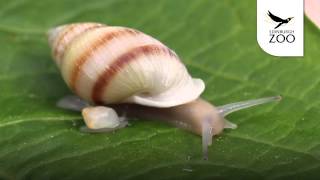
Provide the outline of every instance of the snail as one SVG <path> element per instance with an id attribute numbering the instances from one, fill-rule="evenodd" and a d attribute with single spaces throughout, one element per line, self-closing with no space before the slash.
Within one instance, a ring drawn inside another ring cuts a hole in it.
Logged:
<path id="1" fill-rule="evenodd" d="M 224 128 L 236 129 L 237 125 L 227 121 L 224 117 L 235 111 L 261 104 L 281 100 L 280 96 L 270 97 L 233 103 L 217 107 L 199 97 L 205 88 L 205 83 L 200 79 L 192 78 L 185 66 L 176 53 L 159 41 L 152 37 L 134 29 L 124 27 L 112 26 L 96 23 L 74 23 L 56 27 L 48 31 L 48 39 L 54 61 L 60 70 L 63 78 L 67 85 L 77 96 L 68 96 L 58 101 L 57 105 L 63 108 L 81 111 L 86 125 L 81 130 L 87 132 L 108 132 L 127 127 L 127 117 L 147 118 L 163 120 L 181 128 L 185 129 L 202 136 L 204 158 L 208 159 L 208 146 L 212 144 L 212 137 L 221 133 Z"/>

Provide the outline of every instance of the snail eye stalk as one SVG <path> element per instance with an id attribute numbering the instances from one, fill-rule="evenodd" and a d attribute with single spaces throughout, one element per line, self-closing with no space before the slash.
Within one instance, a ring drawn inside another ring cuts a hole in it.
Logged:
<path id="1" fill-rule="evenodd" d="M 280 101 L 282 98 L 280 95 L 279 96 L 269 97 L 257 99 L 253 100 L 243 101 L 238 102 L 225 105 L 217 107 L 219 111 L 220 114 L 224 117 L 233 112 L 248 108 L 259 105 L 272 102 Z"/>

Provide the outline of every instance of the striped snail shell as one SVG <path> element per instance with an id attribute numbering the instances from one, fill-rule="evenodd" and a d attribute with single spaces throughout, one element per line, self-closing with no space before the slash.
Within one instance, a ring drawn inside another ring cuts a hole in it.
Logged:
<path id="1" fill-rule="evenodd" d="M 195 79 L 190 76 L 186 68 L 174 51 L 170 49 L 162 43 L 154 38 L 139 31 L 130 28 L 114 26 L 109 26 L 96 23 L 75 23 L 66 25 L 59 26 L 50 30 L 48 34 L 53 57 L 62 74 L 63 78 L 72 91 L 79 96 L 87 101 L 99 104 L 132 103 L 155 107 L 172 107 L 190 102 L 198 98 L 205 88 L 204 82 L 200 79 Z"/>

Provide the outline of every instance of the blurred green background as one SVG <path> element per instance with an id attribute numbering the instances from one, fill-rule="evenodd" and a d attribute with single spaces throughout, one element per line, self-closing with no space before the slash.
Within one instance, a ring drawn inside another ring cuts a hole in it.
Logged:
<path id="1" fill-rule="evenodd" d="M 256 41 L 256 0 L 160 0 L 156 1 L 146 0 L 14 0 L 10 1 L 0 0 L 0 179 L 130 179 L 294 179 L 316 178 L 320 176 L 320 93 L 320 75 L 319 52 L 320 31 L 306 19 L 305 24 L 305 58 L 279 58 L 268 55 L 261 50 Z M 201 141 L 200 137 L 160 122 L 146 120 L 132 121 L 128 128 L 109 134 L 85 134 L 78 131 L 83 124 L 81 114 L 59 109 L 55 106 L 55 102 L 66 94 L 70 94 L 51 58 L 45 35 L 46 29 L 63 23 L 91 21 L 136 28 L 159 39 L 177 52 L 193 76 L 201 78 L 206 82 L 206 90 L 202 97 L 217 105 L 249 99 L 280 94 L 285 98 L 279 104 L 270 104 L 242 111 L 229 116 L 229 120 L 239 125 L 238 129 L 232 131 L 228 130 L 218 137 L 210 148 L 208 161 L 202 160 Z"/>

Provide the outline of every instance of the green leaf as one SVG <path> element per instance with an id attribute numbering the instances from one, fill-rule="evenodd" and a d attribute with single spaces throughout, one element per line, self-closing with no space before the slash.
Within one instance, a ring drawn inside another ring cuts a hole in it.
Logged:
<path id="1" fill-rule="evenodd" d="M 320 165 L 320 93 L 320 65 L 319 61 L 320 39 L 320 31 L 306 19 L 305 26 L 305 58 L 279 58 L 268 55 L 261 50 L 256 41 L 256 1 L 222 0 L 160 0 L 156 1 L 144 0 L 54 0 L 17 0 L 7 1 L 1 0 L 0 5 L 0 52 L 1 56 L 0 81 L 0 179 L 129 179 L 259 179 L 303 179 L 320 176 Z M 145 120 L 133 121 L 129 127 L 110 134 L 86 134 L 79 132 L 79 127 L 83 125 L 81 114 L 60 109 L 55 106 L 55 102 L 66 94 L 70 94 L 51 58 L 45 35 L 46 29 L 60 24 L 82 21 L 96 21 L 113 25 L 133 27 L 152 35 L 165 43 L 179 54 L 193 76 L 202 78 L 206 83 L 207 88 L 202 97 L 217 105 L 266 96 L 282 94 L 284 100 L 279 103 L 266 105 L 242 111 L 229 116 L 229 120 L 239 125 L 238 129 L 226 131 L 216 138 L 209 150 L 209 161 L 202 160 L 200 137 L 160 122 Z"/>

